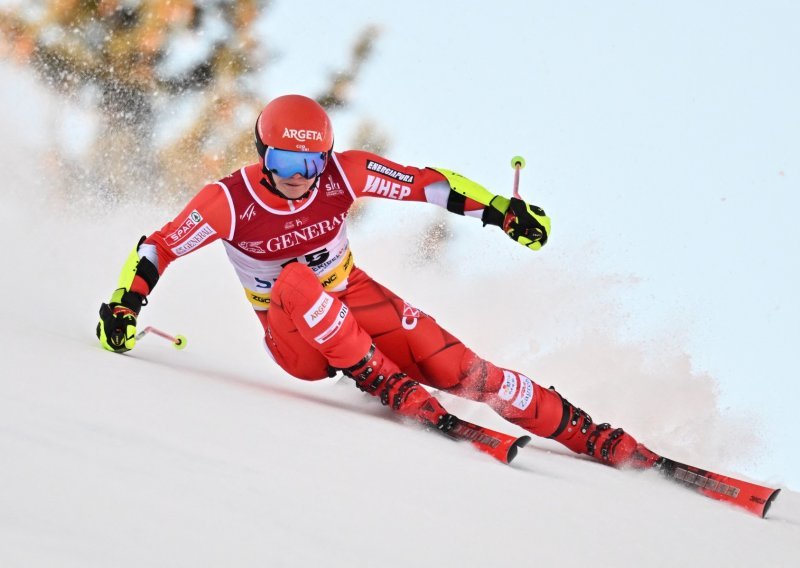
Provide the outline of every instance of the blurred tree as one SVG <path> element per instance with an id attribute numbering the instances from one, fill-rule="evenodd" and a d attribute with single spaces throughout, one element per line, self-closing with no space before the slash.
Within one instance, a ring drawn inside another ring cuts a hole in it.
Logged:
<path id="1" fill-rule="evenodd" d="M 66 187 L 87 187 L 82 178 L 110 198 L 150 190 L 155 196 L 193 191 L 208 180 L 218 178 L 253 158 L 252 123 L 266 99 L 258 80 L 270 61 L 270 50 L 253 28 L 269 6 L 269 0 L 33 0 L 0 13 L 0 52 L 32 67 L 49 87 L 97 111 L 97 133 L 87 155 L 75 161 L 60 147 L 52 150 Z M 377 27 L 368 27 L 356 40 L 348 66 L 331 77 L 330 85 L 317 99 L 328 109 L 339 109 L 349 104 L 349 93 L 380 32 Z M 368 127 L 361 144 L 386 144 L 386 138 L 373 136 L 374 127 Z M 157 127 L 166 121 L 179 125 L 165 135 Z"/>

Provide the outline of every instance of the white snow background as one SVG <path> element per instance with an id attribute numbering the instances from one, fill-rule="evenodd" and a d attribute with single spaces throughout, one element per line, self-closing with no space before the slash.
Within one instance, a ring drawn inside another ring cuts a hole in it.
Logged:
<path id="1" fill-rule="evenodd" d="M 37 167 L 46 157 L 49 127 L 64 103 L 42 92 L 29 75 L 2 65 L 1 164 L 4 182 L 0 219 L 5 231 L 0 337 L 0 567 L 57 566 L 510 566 L 522 563 L 616 565 L 796 566 L 800 533 L 800 496 L 785 488 L 766 521 L 663 482 L 654 475 L 619 472 L 567 453 L 554 443 L 536 439 L 508 468 L 473 450 L 394 419 L 386 409 L 342 380 L 305 383 L 287 377 L 262 351 L 258 325 L 218 244 L 171 266 L 139 321 L 189 336 L 188 349 L 178 353 L 156 337 L 148 337 L 131 353 L 120 357 L 100 350 L 93 334 L 99 302 L 107 298 L 122 262 L 139 235 L 148 233 L 174 214 L 141 203 L 109 210 L 77 212 L 61 199 Z M 521 370 L 544 384 L 552 384 L 599 420 L 608 420 L 673 458 L 739 477 L 766 457 L 760 414 L 719 404 L 721 379 L 696 368 L 686 347 L 687 321 L 637 341 L 618 336 L 631 320 L 624 293 L 636 279 L 598 270 L 592 256 L 598 252 L 575 239 L 535 255 L 468 219 L 454 219 L 457 237 L 440 266 L 414 261 L 415 240 L 401 237 L 419 230 L 432 213 L 423 205 L 387 203 L 351 232 L 357 263 L 497 363 Z M 461 416 L 510 432 L 520 432 L 479 405 L 442 396 L 446 406 Z M 788 477 L 777 475 L 760 481 L 785 487 Z M 460 151 L 474 159 L 472 147 Z"/>

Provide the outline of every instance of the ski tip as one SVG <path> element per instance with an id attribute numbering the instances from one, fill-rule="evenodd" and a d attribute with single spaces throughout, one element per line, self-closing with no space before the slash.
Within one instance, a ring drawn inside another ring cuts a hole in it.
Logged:
<path id="1" fill-rule="evenodd" d="M 765 518 L 772 504 L 777 497 L 781 490 L 782 489 L 775 489 L 771 495 L 768 498 L 765 503 L 762 513 L 761 518 Z"/>
<path id="2" fill-rule="evenodd" d="M 531 440 L 531 436 L 524 436 L 517 438 L 514 442 L 509 448 L 506 460 L 506 463 L 511 463 L 518 453 L 518 449 L 526 446 Z"/>

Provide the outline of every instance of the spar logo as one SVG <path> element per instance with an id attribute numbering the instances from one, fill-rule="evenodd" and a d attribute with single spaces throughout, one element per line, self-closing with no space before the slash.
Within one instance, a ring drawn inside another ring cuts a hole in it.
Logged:
<path id="1" fill-rule="evenodd" d="M 166 240 L 169 245 L 173 245 L 178 243 L 189 235 L 192 231 L 203 219 L 202 215 L 197 210 L 193 210 L 183 222 L 182 224 L 166 237 Z"/>
<path id="2" fill-rule="evenodd" d="M 284 128 L 283 138 L 288 138 L 293 139 L 299 142 L 312 141 L 322 141 L 323 139 L 321 134 L 319 131 L 303 129 L 294 129 Z"/>

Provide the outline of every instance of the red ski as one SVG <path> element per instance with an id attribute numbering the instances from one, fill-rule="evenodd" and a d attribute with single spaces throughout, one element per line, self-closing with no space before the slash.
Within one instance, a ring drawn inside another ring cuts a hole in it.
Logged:
<path id="1" fill-rule="evenodd" d="M 763 518 L 765 517 L 772 503 L 781 489 L 775 489 L 733 478 L 674 461 L 664 457 L 660 457 L 653 466 L 660 474 L 697 492 L 713 499 L 731 503 Z"/>
<path id="2" fill-rule="evenodd" d="M 444 424 L 439 424 L 438 429 L 445 435 L 456 440 L 463 440 L 471 442 L 474 447 L 502 462 L 508 464 L 516 457 L 519 448 L 526 446 L 532 439 L 528 436 L 516 437 L 480 426 L 460 419 L 453 415 L 447 415 L 447 419 Z"/>

